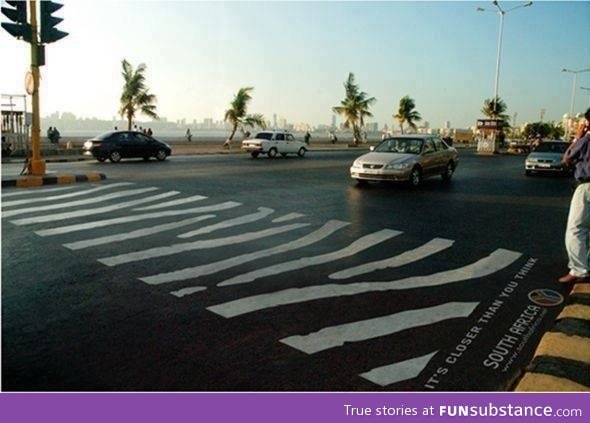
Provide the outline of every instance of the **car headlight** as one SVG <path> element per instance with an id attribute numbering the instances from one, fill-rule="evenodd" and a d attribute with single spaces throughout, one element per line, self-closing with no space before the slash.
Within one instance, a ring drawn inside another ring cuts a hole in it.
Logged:
<path id="1" fill-rule="evenodd" d="M 85 150 L 86 149 L 88 150 L 91 149 L 93 144 L 92 141 L 86 141 L 83 146 Z"/>
<path id="2" fill-rule="evenodd" d="M 389 163 L 389 164 L 385 166 L 385 169 L 404 170 L 410 167 L 410 163 Z"/>
<path id="3" fill-rule="evenodd" d="M 352 165 L 352 167 L 359 168 L 363 167 L 362 166 L 361 162 L 359 161 L 361 160 L 355 160 Z"/>

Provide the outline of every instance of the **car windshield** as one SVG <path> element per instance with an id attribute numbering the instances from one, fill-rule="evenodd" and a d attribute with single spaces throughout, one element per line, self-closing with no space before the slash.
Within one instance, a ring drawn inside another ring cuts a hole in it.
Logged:
<path id="1" fill-rule="evenodd" d="M 271 140 L 272 138 L 272 133 L 268 132 L 262 132 L 257 134 L 256 134 L 255 138 L 258 139 L 262 139 Z"/>
<path id="2" fill-rule="evenodd" d="M 389 138 L 380 143 L 374 150 L 376 152 L 401 153 L 404 154 L 420 154 L 422 149 L 423 141 L 422 139 L 403 138 Z"/>
<path id="3" fill-rule="evenodd" d="M 536 152 L 557 153 L 563 154 L 566 150 L 569 144 L 565 143 L 558 143 L 544 142 L 546 143 L 541 143 L 536 147 L 534 151 Z"/>

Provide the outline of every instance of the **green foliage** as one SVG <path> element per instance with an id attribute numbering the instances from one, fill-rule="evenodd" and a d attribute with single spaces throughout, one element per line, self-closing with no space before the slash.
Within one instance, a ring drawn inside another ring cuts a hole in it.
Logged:
<path id="1" fill-rule="evenodd" d="M 370 107 L 377 100 L 373 97 L 368 97 L 367 93 L 360 90 L 359 86 L 355 83 L 354 74 L 350 72 L 348 78 L 344 84 L 345 90 L 345 98 L 341 101 L 340 105 L 332 107 L 332 111 L 342 116 L 345 118 L 344 127 L 348 128 L 352 128 L 354 141 L 355 145 L 361 143 L 361 130 L 364 125 L 365 118 L 374 116 L 370 111 Z"/>
<path id="2" fill-rule="evenodd" d="M 143 114 L 154 119 L 159 119 L 156 110 L 156 96 L 149 93 L 149 89 L 146 84 L 144 72 L 147 68 L 145 64 L 141 64 L 134 70 L 131 64 L 125 59 L 122 60 L 122 74 L 124 81 L 123 91 L 120 100 L 121 105 L 119 112 L 121 116 L 127 118 L 128 122 L 128 130 L 131 130 L 133 120 L 137 111 Z"/>
<path id="3" fill-rule="evenodd" d="M 266 124 L 263 114 L 259 114 L 247 115 L 247 111 L 248 103 L 252 100 L 251 93 L 254 88 L 252 87 L 244 87 L 239 89 L 234 98 L 230 104 L 230 109 L 226 110 L 224 117 L 224 120 L 228 122 L 232 125 L 232 131 L 226 142 L 227 145 L 231 142 L 235 134 L 238 129 L 245 133 L 246 128 L 251 128 L 260 127 L 265 130 Z"/>
<path id="4" fill-rule="evenodd" d="M 565 132 L 563 127 L 561 123 L 549 122 L 550 123 L 542 122 L 533 122 L 535 123 L 530 123 L 525 126 L 523 131 L 523 135 L 525 139 L 562 139 Z"/>
<path id="5" fill-rule="evenodd" d="M 422 121 L 421 115 L 415 109 L 415 101 L 407 95 L 400 100 L 398 109 L 398 113 L 392 116 L 399 122 L 401 132 L 403 135 L 404 131 L 403 124 L 407 123 L 409 127 L 415 131 L 417 129 L 416 122 Z"/>
<path id="6" fill-rule="evenodd" d="M 484 99 L 484 107 L 480 110 L 487 118 L 494 119 L 499 119 L 503 120 L 505 125 L 509 125 L 509 116 L 505 113 L 507 109 L 506 103 L 499 97 L 495 99 Z"/>

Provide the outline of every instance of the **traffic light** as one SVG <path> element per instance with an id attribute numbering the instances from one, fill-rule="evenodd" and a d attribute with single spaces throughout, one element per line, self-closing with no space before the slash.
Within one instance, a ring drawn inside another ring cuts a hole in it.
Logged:
<path id="1" fill-rule="evenodd" d="M 40 41 L 42 44 L 55 42 L 63 38 L 69 34 L 55 28 L 56 25 L 64 20 L 61 18 L 52 16 L 53 13 L 61 8 L 64 4 L 57 3 L 50 1 L 40 1 Z"/>
<path id="2" fill-rule="evenodd" d="M 32 42 L 32 31 L 31 26 L 27 21 L 27 5 L 26 1 L 9 1 L 7 0 L 6 3 L 14 8 L 1 7 L 1 12 L 14 23 L 7 23 L 5 22 L 1 23 L 1 27 L 5 29 L 10 34 L 18 39 L 22 39 L 27 42 Z"/>

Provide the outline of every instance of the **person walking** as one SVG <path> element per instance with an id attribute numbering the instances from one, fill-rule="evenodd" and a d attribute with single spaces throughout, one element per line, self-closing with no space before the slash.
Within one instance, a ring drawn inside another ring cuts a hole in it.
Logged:
<path id="1" fill-rule="evenodd" d="M 560 278 L 559 282 L 566 283 L 590 282 L 590 152 L 590 107 L 585 114 L 586 123 L 578 133 L 574 142 L 564 156 L 563 163 L 568 164 L 575 163 L 575 177 L 577 186 L 571 200 L 565 236 L 565 244 L 569 260 L 568 264 L 569 272 Z"/>
<path id="2" fill-rule="evenodd" d="M 191 142 L 192 138 L 192 134 L 189 127 L 188 129 L 187 127 L 186 135 L 185 135 L 188 142 Z"/>

